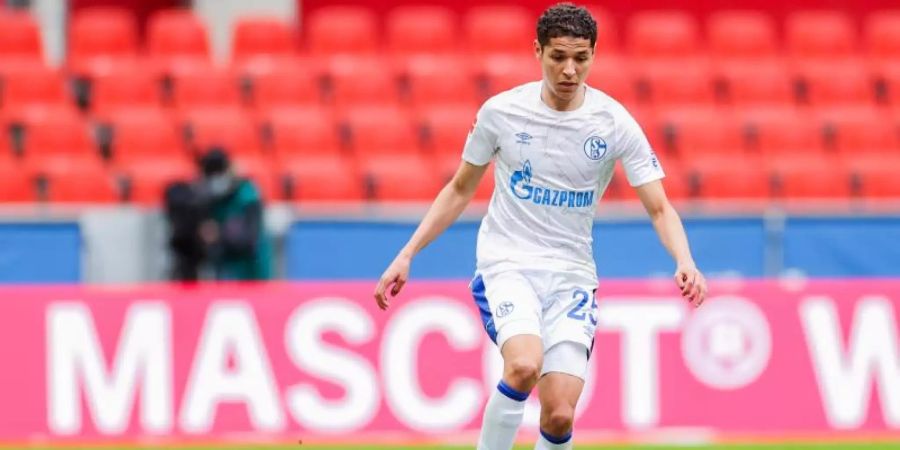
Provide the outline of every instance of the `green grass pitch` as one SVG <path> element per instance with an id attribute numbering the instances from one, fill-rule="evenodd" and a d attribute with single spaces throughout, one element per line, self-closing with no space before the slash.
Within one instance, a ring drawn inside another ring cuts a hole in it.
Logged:
<path id="1" fill-rule="evenodd" d="M 796 442 L 781 444 L 774 443 L 758 444 L 688 445 L 669 446 L 661 445 L 600 446 L 584 445 L 575 445 L 576 450 L 686 450 L 690 449 L 701 450 L 754 450 L 758 449 L 785 450 L 867 450 L 900 449 L 900 441 L 896 442 L 864 443 L 859 442 L 845 443 L 810 443 Z M 297 444 L 284 446 L 250 446 L 232 445 L 213 447 L 190 446 L 184 447 L 171 446 L 157 447 L 123 447 L 129 450 L 281 450 L 438 450 L 470 450 L 474 447 L 458 446 L 344 446 L 339 445 L 323 446 Z M 111 450 L 118 448 L 113 446 L 86 447 L 67 445 L 59 447 L 0 447 L 5 450 Z M 517 446 L 515 450 L 530 450 L 534 446 Z"/>

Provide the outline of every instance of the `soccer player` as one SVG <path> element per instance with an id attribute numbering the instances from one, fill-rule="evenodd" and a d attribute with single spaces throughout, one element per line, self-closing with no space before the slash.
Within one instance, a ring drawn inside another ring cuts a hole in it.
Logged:
<path id="1" fill-rule="evenodd" d="M 412 258 L 456 220 L 470 200 L 489 162 L 495 162 L 495 190 L 479 231 L 477 246 L 477 272 L 470 286 L 487 332 L 499 348 L 504 362 L 502 378 L 486 404 L 478 450 L 507 450 L 512 447 L 524 412 L 524 402 L 537 385 L 541 405 L 540 436 L 535 449 L 569 449 L 572 445 L 572 426 L 576 403 L 582 390 L 597 321 L 595 295 L 597 280 L 592 250 L 592 228 L 596 204 L 609 183 L 616 162 L 621 161 L 630 184 L 635 187 L 661 241 L 676 263 L 674 278 L 683 298 L 698 307 L 706 297 L 707 283 L 694 263 L 680 218 L 667 199 L 662 183 L 664 172 L 639 125 L 619 102 L 584 83 L 593 61 L 597 32 L 595 21 L 586 9 L 565 3 L 548 8 L 538 20 L 534 52 L 542 67 L 542 81 L 524 84 L 488 99 L 480 109 L 463 151 L 461 164 L 451 181 L 439 193 L 414 234 L 383 274 L 373 293 L 380 308 L 389 307 L 387 292 L 396 297 L 407 281 Z"/>

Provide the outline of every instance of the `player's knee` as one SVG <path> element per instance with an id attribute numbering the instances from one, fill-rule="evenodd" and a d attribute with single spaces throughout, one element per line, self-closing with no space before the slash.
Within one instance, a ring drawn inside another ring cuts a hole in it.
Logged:
<path id="1" fill-rule="evenodd" d="M 574 419 L 574 409 L 570 406 L 566 404 L 561 404 L 552 407 L 546 414 L 542 415 L 541 428 L 544 432 L 554 436 L 563 436 L 571 431 Z"/>
<path id="2" fill-rule="evenodd" d="M 540 362 L 527 358 L 519 357 L 510 360 L 506 365 L 505 375 L 504 377 L 513 387 L 522 391 L 529 391 L 536 383 L 540 375 Z"/>

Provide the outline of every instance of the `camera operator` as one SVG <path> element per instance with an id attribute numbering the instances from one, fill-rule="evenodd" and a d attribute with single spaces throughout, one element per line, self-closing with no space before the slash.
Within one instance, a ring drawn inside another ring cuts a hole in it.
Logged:
<path id="1" fill-rule="evenodd" d="M 199 224 L 197 232 L 205 248 L 205 261 L 216 280 L 258 280 L 271 278 L 271 247 L 264 228 L 263 217 L 264 208 L 259 190 L 252 181 L 235 175 L 230 160 L 224 149 L 213 147 L 199 159 L 200 178 L 197 187 L 198 196 L 204 207 L 205 217 Z"/>

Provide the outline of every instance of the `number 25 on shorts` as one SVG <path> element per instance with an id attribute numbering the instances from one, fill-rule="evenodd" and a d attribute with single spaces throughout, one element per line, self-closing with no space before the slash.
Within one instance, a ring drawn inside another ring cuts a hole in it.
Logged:
<path id="1" fill-rule="evenodd" d="M 596 297 L 581 289 L 574 291 L 572 297 L 578 302 L 567 314 L 568 317 L 579 321 L 584 321 L 586 317 L 589 319 L 592 325 L 597 326 L 597 320 L 595 314 L 597 308 Z M 585 311 L 588 300 L 591 300 L 590 311 Z"/>

